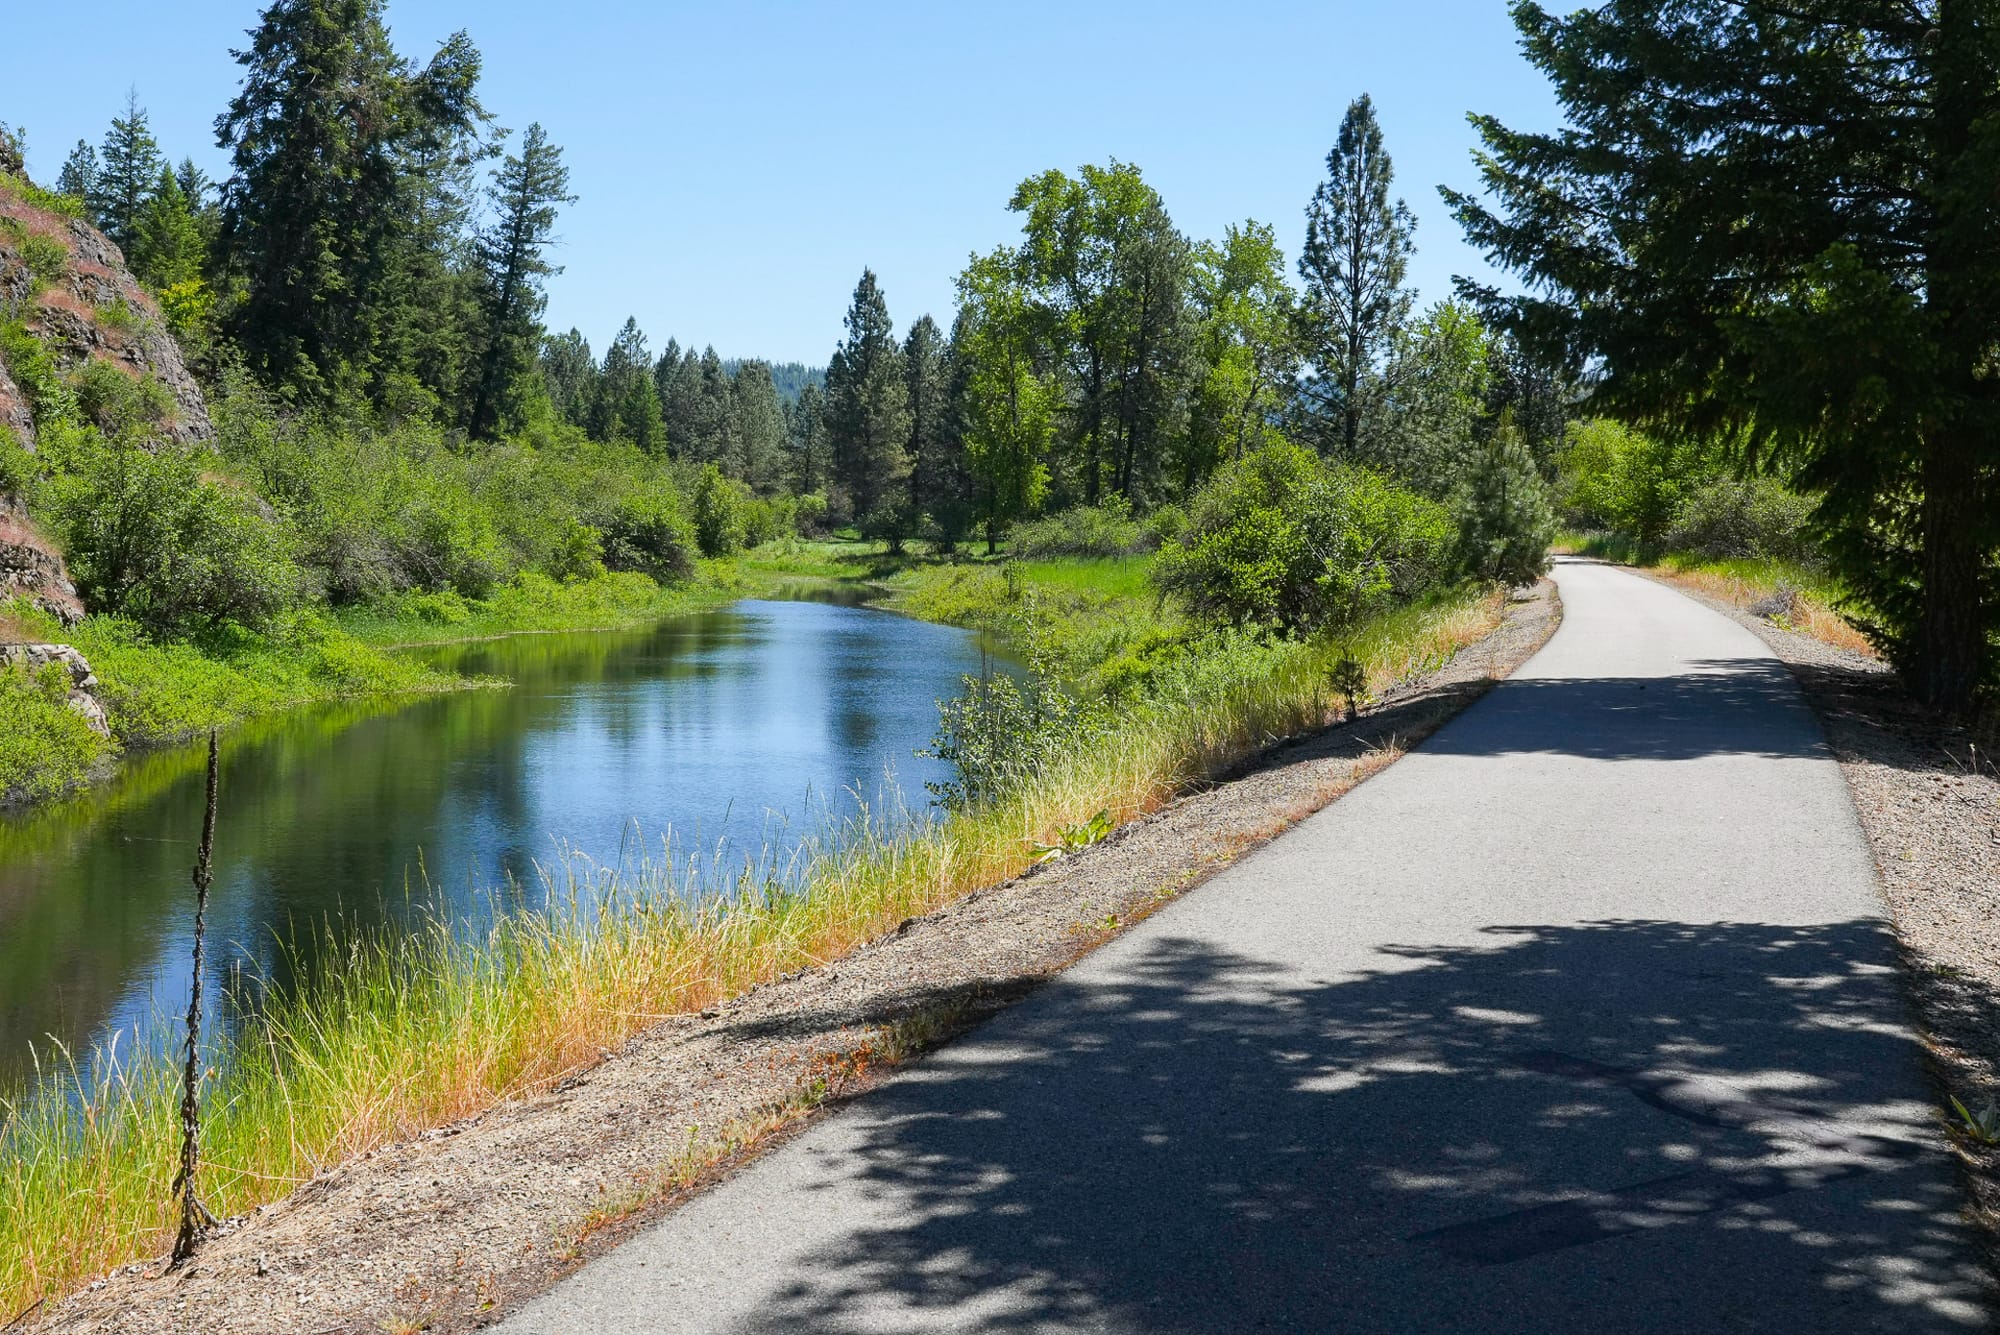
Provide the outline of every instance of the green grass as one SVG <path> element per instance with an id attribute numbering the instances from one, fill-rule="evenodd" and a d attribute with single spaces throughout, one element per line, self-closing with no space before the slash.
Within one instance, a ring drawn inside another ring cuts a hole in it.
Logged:
<path id="1" fill-rule="evenodd" d="M 781 974 L 839 957 L 898 924 L 1021 871 L 1061 832 L 1106 811 L 1115 824 L 1143 815 L 1273 740 L 1326 722 L 1337 708 L 1327 674 L 1343 651 L 1363 660 L 1376 685 L 1434 665 L 1496 624 L 1501 604 L 1494 596 L 1462 592 L 1355 629 L 1340 646 L 1210 635 L 1157 660 L 1146 689 L 1117 703 L 1112 727 L 1089 744 L 1051 754 L 993 804 L 894 829 L 864 820 L 809 847 L 796 881 L 740 885 L 695 861 L 640 869 L 620 879 L 577 864 L 559 874 L 550 912 L 503 920 L 482 933 L 443 921 L 410 935 L 376 934 L 335 952 L 343 967 L 314 976 L 209 1057 L 201 1193 L 225 1215 L 282 1197 L 317 1171 L 371 1148 L 551 1085 L 661 1017 L 703 1008 Z M 54 1088 L 7 1103 L 0 1115 L 0 1318 L 114 1265 L 163 1248 L 175 1216 L 166 1195 L 179 1142 L 173 1065 L 157 1047 L 132 1054 L 98 1082 L 61 1063 Z M 1017 573 L 1015 589 L 989 565 L 918 565 L 891 572 L 895 597 L 992 617 L 1061 598 L 1084 614 L 1154 615 L 1128 569 L 1059 562 Z M 848 570 L 852 553 L 833 549 L 797 559 Z M 1072 629 L 1071 647 L 1094 652 L 1109 643 Z M 779 577 L 783 562 L 772 556 L 754 578 Z"/>

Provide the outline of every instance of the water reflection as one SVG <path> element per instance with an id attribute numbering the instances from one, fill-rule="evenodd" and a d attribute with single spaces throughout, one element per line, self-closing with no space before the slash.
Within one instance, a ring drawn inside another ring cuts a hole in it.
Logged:
<path id="1" fill-rule="evenodd" d="M 380 702 L 293 713 L 227 737 L 211 931 L 220 974 L 236 961 L 283 982 L 286 956 L 276 942 L 334 919 L 373 925 L 410 915 L 428 892 L 459 914 L 484 911 L 486 887 L 533 879 L 566 845 L 605 863 L 633 856 L 635 837 L 656 856 L 662 835 L 734 858 L 768 842 L 781 854 L 824 820 L 851 817 L 862 799 L 874 810 L 922 806 L 938 764 L 911 756 L 935 729 L 935 701 L 992 664 L 976 636 L 873 611 L 806 601 L 749 601 L 629 634 L 532 635 L 428 651 L 451 667 L 516 683 L 402 704 Z M 0 1083 L 21 1072 L 29 1042 L 51 1034 L 74 1047 L 183 1003 L 191 900 L 188 878 L 201 799 L 199 747 L 135 759 L 114 783 L 68 803 L 0 820 Z"/>

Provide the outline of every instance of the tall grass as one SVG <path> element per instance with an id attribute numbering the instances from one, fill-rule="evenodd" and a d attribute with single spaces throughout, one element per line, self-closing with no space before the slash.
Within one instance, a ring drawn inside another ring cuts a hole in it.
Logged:
<path id="1" fill-rule="evenodd" d="M 779 975 L 839 957 L 900 923 L 1023 870 L 1056 831 L 1106 809 L 1121 823 L 1150 811 L 1271 740 L 1329 720 L 1336 706 L 1326 673 L 1341 651 L 1363 660 L 1376 687 L 1440 663 L 1498 622 L 1500 599 L 1465 593 L 1361 627 L 1339 647 L 1224 639 L 1165 668 L 1101 744 L 1050 759 L 1024 784 L 986 808 L 899 825 L 867 819 L 808 846 L 788 875 L 766 869 L 734 881 L 668 861 L 605 873 L 571 862 L 554 874 L 543 910 L 498 917 L 478 931 L 444 919 L 339 941 L 335 961 L 210 1045 L 201 1194 L 221 1214 L 234 1214 L 285 1195 L 318 1171 L 371 1148 L 547 1088 L 662 1017 L 701 1009 Z M 177 1217 L 168 1193 L 179 1147 L 174 1068 L 161 1045 L 74 1063 L 62 1053 L 36 1089 L 0 1106 L 0 1319 L 117 1264 L 164 1249 Z"/>

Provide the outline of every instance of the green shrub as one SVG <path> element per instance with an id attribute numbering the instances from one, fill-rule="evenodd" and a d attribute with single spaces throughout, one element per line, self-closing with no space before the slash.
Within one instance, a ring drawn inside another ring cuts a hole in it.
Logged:
<path id="1" fill-rule="evenodd" d="M 23 393 L 39 430 L 73 415 L 76 408 L 74 391 L 42 343 L 17 322 L 0 323 L 0 362 Z"/>
<path id="2" fill-rule="evenodd" d="M 148 451 L 125 439 L 106 440 L 94 432 L 81 432 L 65 445 L 58 473 L 40 490 L 72 573 L 87 602 L 98 611 L 131 617 L 155 635 L 183 635 L 214 629 L 229 621 L 259 627 L 303 597 L 303 584 L 292 554 L 291 537 L 252 496 L 227 481 L 205 477 L 197 455 L 171 446 Z"/>
<path id="3" fill-rule="evenodd" d="M 70 681 L 67 669 L 59 664 L 48 664 L 32 672 L 24 666 L 0 664 L 0 800 L 35 800 L 55 795 L 83 781 L 93 763 L 109 751 L 109 745 L 67 703 Z"/>
<path id="4" fill-rule="evenodd" d="M 744 545 L 743 498 L 736 484 L 725 478 L 713 463 L 703 467 L 693 488 L 692 499 L 693 524 L 699 549 L 704 556 L 719 557 L 734 553 Z"/>
<path id="5" fill-rule="evenodd" d="M 678 496 L 667 486 L 623 497 L 606 526 L 604 538 L 604 560 L 609 569 L 644 573 L 663 583 L 684 579 L 693 572 L 698 543 L 692 522 L 681 512 Z"/>
<path id="6" fill-rule="evenodd" d="M 1080 506 L 1035 520 L 1016 523 L 1007 532 L 1009 555 L 1030 559 L 1063 556 L 1109 557 L 1132 553 L 1142 549 L 1142 527 L 1132 519 L 1129 504 L 1121 497 L 1114 497 L 1097 506 Z"/>
<path id="7" fill-rule="evenodd" d="M 1203 619 L 1228 624 L 1260 624 L 1290 633 L 1342 625 L 1415 598 L 1448 576 L 1455 526 L 1445 507 L 1403 489 L 1370 471 L 1331 467 L 1303 449 L 1281 441 L 1226 465 L 1190 504 L 1186 529 L 1159 553 L 1152 570 L 1155 584 Z"/>
<path id="8" fill-rule="evenodd" d="M 69 251 L 63 243 L 56 238 L 22 229 L 18 243 L 19 255 L 30 276 L 30 293 L 39 292 L 62 277 L 67 270 L 69 262 Z"/>
<path id="9" fill-rule="evenodd" d="M 72 377 L 77 406 L 86 419 L 108 435 L 147 430 L 165 420 L 174 407 L 171 396 L 161 383 L 148 374 L 131 375 L 110 361 L 92 358 Z"/>
<path id="10" fill-rule="evenodd" d="M 1558 489 L 1560 518 L 1565 527 L 1582 530 L 1610 529 L 1629 535 L 1646 548 L 1658 548 L 1686 496 L 1725 472 L 1720 449 L 1705 443 L 1664 441 L 1607 420 L 1599 419 L 1576 424 L 1571 430 L 1563 458 Z"/>
<path id="11" fill-rule="evenodd" d="M 1820 559 L 1811 530 L 1812 502 L 1769 478 L 1720 477 L 1687 493 L 1662 541 L 1667 548 L 1711 560 L 1766 559 L 1811 566 Z"/>

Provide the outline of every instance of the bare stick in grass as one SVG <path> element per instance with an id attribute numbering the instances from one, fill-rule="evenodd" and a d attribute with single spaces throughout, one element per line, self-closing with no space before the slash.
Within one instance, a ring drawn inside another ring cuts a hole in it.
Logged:
<path id="1" fill-rule="evenodd" d="M 204 961 L 204 927 L 209 888 L 212 882 L 212 858 L 218 803 L 218 751 L 216 734 L 212 729 L 209 736 L 203 828 L 192 879 L 198 897 L 194 924 L 191 998 L 188 1012 L 183 1091 L 181 1104 L 182 1142 L 180 1164 L 173 1189 L 181 1202 L 181 1218 L 172 1254 L 172 1265 L 190 1259 L 206 1228 L 219 1222 L 197 1195 L 195 1178 L 199 1154 L 200 1115 L 198 1098 L 199 1072 L 199 1039 Z"/>

